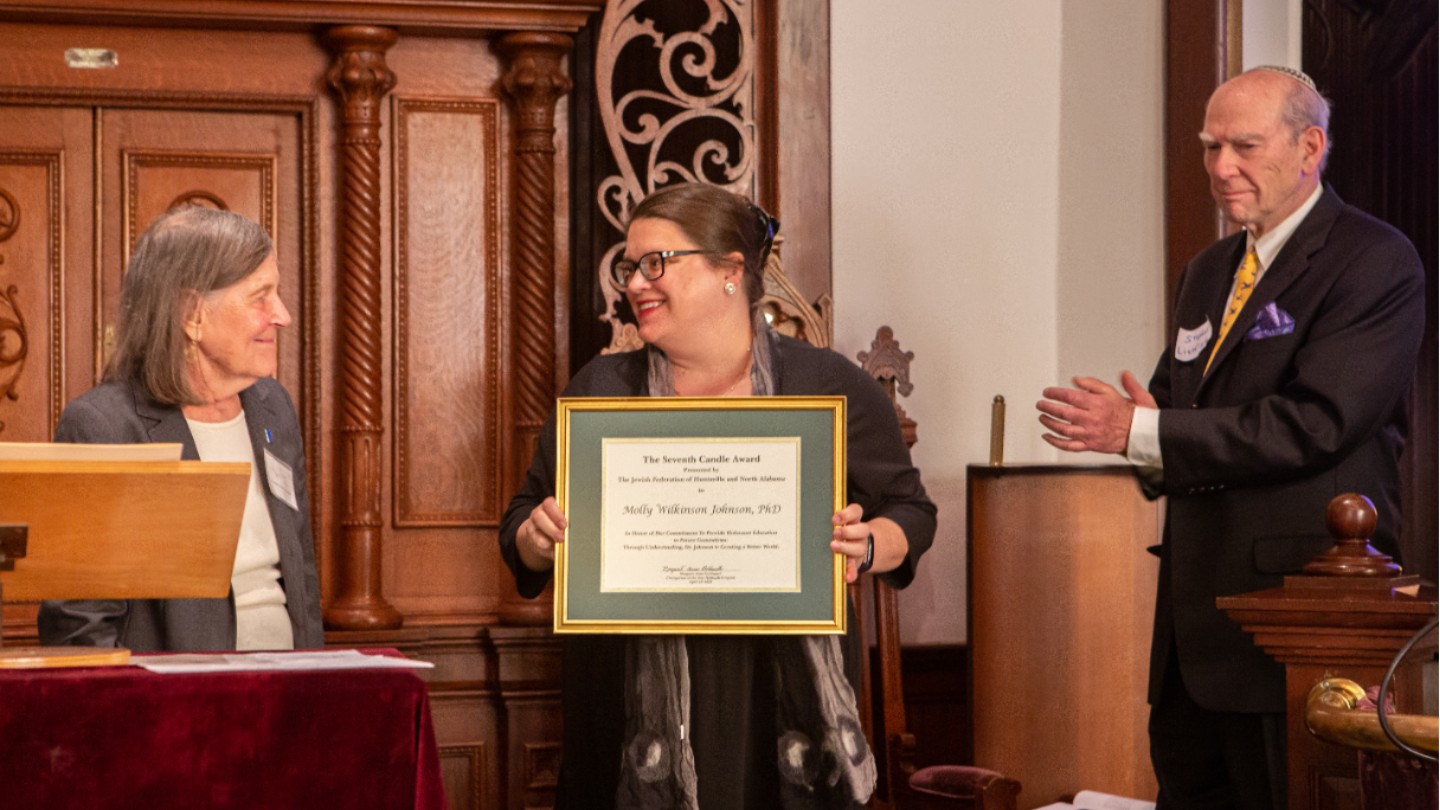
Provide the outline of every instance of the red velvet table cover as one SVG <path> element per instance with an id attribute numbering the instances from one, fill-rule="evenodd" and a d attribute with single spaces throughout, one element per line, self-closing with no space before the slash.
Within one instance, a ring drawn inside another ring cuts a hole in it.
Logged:
<path id="1" fill-rule="evenodd" d="M 446 806 L 426 688 L 412 670 L 368 669 L 187 674 L 155 674 L 131 665 L 121 667 L 0 671 L 0 808 L 415 808 L 437 810 Z"/>

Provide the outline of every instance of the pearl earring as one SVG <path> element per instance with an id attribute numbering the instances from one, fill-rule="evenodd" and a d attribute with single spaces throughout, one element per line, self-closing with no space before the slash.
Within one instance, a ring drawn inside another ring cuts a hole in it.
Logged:
<path id="1" fill-rule="evenodd" d="M 737 289 L 736 285 L 732 282 L 725 282 L 723 289 L 727 295 L 733 295 L 736 293 Z"/>

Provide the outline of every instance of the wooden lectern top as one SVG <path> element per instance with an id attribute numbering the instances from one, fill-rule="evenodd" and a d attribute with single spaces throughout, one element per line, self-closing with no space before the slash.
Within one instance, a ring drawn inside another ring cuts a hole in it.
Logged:
<path id="1" fill-rule="evenodd" d="M 7 600 L 224 597 L 228 594 L 250 474 L 251 464 L 189 461 L 0 461 L 0 524 L 26 525 L 26 553 L 13 559 L 13 570 L 0 571 L 0 585 Z"/>

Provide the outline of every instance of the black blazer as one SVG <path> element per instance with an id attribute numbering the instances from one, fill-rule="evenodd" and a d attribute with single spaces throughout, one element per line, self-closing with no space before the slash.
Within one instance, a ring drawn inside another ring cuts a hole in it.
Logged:
<path id="1" fill-rule="evenodd" d="M 1372 498 L 1380 514 L 1374 545 L 1397 556 L 1398 460 L 1406 434 L 1404 399 L 1412 383 L 1426 316 L 1423 268 L 1412 246 L 1398 231 L 1348 205 L 1327 189 L 1266 271 L 1205 374 L 1209 343 L 1190 360 L 1180 360 L 1173 340 L 1157 365 L 1149 387 L 1161 408 L 1159 434 L 1164 470 L 1163 483 L 1148 494 L 1168 496 L 1151 664 L 1150 698 L 1156 701 L 1172 638 L 1186 685 L 1199 705 L 1219 711 L 1276 712 L 1284 711 L 1284 671 L 1214 605 L 1216 597 L 1274 587 L 1333 544 L 1323 521 L 1327 504 L 1334 495 L 1356 491 Z M 1244 232 L 1214 243 L 1188 265 L 1179 283 L 1174 313 L 1178 334 L 1210 324 L 1217 335 L 1234 273 L 1246 249 Z"/>
<path id="2" fill-rule="evenodd" d="M 310 522 L 304 451 L 298 421 L 288 393 L 276 380 L 264 378 L 240 394 L 251 442 L 277 540 L 283 586 L 297 649 L 323 647 L 319 588 Z M 237 645 L 233 594 L 222 599 L 118 600 L 44 601 L 39 614 L 39 638 L 44 645 L 123 646 L 136 651 L 188 651 L 231 650 Z M 181 443 L 183 459 L 199 460 L 194 440 L 180 408 L 152 401 L 138 384 L 109 381 L 76 398 L 66 407 L 56 432 L 56 441 L 96 443 Z M 297 511 L 271 493 L 263 452 L 266 448 L 293 470 Z"/>

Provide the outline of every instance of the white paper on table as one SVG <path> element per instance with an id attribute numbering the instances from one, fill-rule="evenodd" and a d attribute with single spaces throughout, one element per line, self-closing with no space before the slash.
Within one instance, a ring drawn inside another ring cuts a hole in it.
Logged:
<path id="1" fill-rule="evenodd" d="M 363 653 L 356 650 L 311 650 L 313 651 L 206 654 L 179 654 L 138 656 L 130 658 L 132 664 L 160 674 L 204 673 L 250 671 L 291 671 L 374 668 L 433 668 L 433 663 L 411 659 Z"/>
<path id="2" fill-rule="evenodd" d="M 1076 794 L 1073 804 L 1078 810 L 1155 810 L 1156 806 L 1155 802 L 1129 798 L 1093 791 L 1083 790 Z"/>

